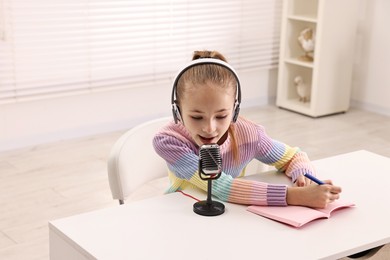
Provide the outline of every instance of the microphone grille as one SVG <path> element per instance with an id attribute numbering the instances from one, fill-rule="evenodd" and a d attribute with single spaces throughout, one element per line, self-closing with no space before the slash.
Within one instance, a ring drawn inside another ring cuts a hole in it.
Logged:
<path id="1" fill-rule="evenodd" d="M 203 145 L 201 146 L 199 151 L 199 155 L 201 162 L 201 168 L 204 174 L 208 175 L 219 174 L 222 170 L 222 161 L 220 153 L 220 149 L 218 144 L 206 144 L 208 145 Z"/>

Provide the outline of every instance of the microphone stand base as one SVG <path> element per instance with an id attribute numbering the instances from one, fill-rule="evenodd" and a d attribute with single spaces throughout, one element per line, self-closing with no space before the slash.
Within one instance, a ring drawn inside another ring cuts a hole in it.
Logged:
<path id="1" fill-rule="evenodd" d="M 217 216 L 223 214 L 225 210 L 225 205 L 217 201 L 210 201 L 212 202 L 204 201 L 198 201 L 200 202 L 196 202 L 193 206 L 193 211 L 198 214 L 204 216 Z"/>

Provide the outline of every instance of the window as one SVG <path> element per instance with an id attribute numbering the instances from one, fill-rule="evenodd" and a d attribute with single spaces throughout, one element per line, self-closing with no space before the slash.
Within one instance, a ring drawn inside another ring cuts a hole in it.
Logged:
<path id="1" fill-rule="evenodd" d="M 0 0 L 0 28 L 2 32 L 0 40 L 0 103 L 12 103 L 27 100 L 111 90 L 147 86 L 156 86 L 170 82 L 179 67 L 189 61 L 194 50 L 210 49 L 221 51 L 238 71 L 258 69 L 269 69 L 277 66 L 279 46 L 281 0 L 186 0 L 60 0 L 36 0 L 32 1 L 18 0 Z"/>

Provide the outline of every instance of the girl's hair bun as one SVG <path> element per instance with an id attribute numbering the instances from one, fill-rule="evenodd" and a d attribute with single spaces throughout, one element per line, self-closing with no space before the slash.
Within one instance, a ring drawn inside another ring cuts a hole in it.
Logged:
<path id="1" fill-rule="evenodd" d="M 200 59 L 205 58 L 213 58 L 221 60 L 227 62 L 226 58 L 220 53 L 217 51 L 212 51 L 204 50 L 202 51 L 194 51 L 193 57 L 192 60 Z"/>

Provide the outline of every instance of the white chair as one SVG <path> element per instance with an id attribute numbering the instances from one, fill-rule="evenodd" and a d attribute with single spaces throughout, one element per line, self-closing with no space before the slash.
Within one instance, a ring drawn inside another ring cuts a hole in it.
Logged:
<path id="1" fill-rule="evenodd" d="M 108 175 L 109 183 L 113 199 L 118 199 L 120 204 L 124 204 L 125 199 L 129 197 L 136 190 L 148 182 L 161 177 L 167 176 L 167 166 L 165 161 L 155 152 L 152 144 L 152 140 L 154 136 L 162 126 L 172 119 L 171 117 L 166 117 L 145 122 L 127 131 L 116 141 L 111 150 L 108 160 Z"/>

